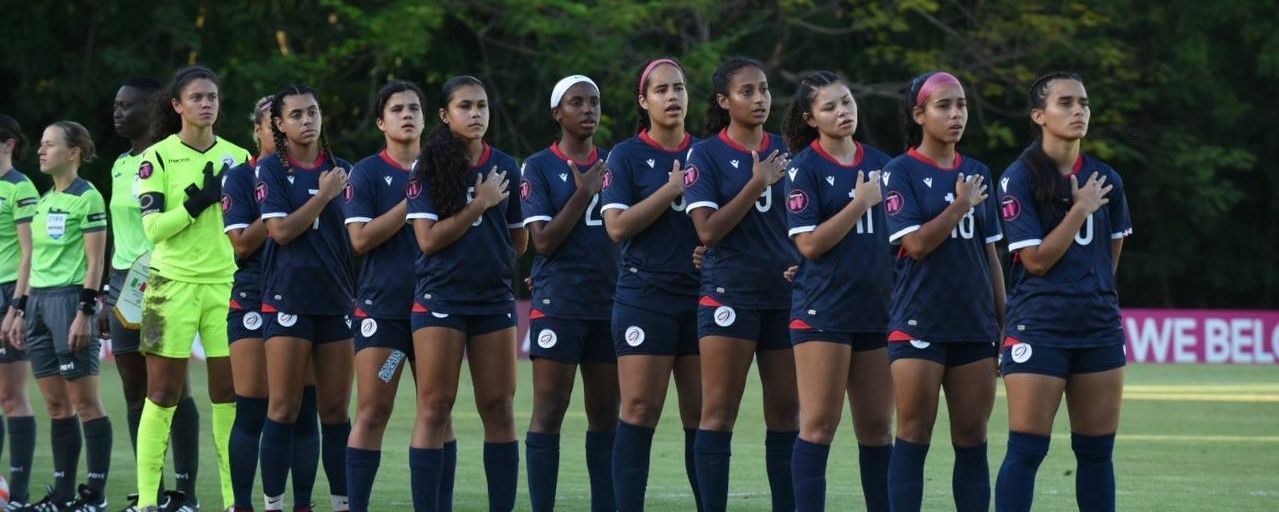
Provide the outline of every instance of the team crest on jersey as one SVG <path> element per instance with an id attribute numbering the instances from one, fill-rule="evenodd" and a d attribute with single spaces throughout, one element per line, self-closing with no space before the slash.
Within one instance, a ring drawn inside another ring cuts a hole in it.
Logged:
<path id="1" fill-rule="evenodd" d="M 539 332 L 537 339 L 538 346 L 544 349 L 549 349 L 555 346 L 557 342 L 557 335 L 552 329 L 544 329 Z"/>
<path id="2" fill-rule="evenodd" d="M 223 194 L 221 197 L 221 204 L 222 210 L 224 214 L 229 211 L 232 205 L 232 198 L 227 194 Z"/>
<path id="3" fill-rule="evenodd" d="M 229 154 L 225 154 L 222 158 L 222 162 L 227 168 L 235 166 L 235 160 L 233 156 Z"/>
<path id="4" fill-rule="evenodd" d="M 143 161 L 140 165 L 138 175 L 141 179 L 147 179 L 153 175 L 154 169 L 152 164 L 148 161 Z"/>
<path id="5" fill-rule="evenodd" d="M 526 201 L 531 194 L 531 183 L 526 179 L 522 179 L 519 187 L 520 199 Z"/>
<path id="6" fill-rule="evenodd" d="M 422 190 L 422 185 L 419 179 L 414 178 L 405 185 L 406 196 L 410 199 L 415 199 L 421 194 Z"/>
<path id="7" fill-rule="evenodd" d="M 67 217 L 67 213 L 50 213 L 47 218 L 47 235 L 53 240 L 59 240 L 65 233 L 65 229 Z"/>
<path id="8" fill-rule="evenodd" d="M 297 315 L 278 312 L 277 315 L 277 323 L 283 327 L 291 327 L 295 325 L 298 319 Z"/>
<path id="9" fill-rule="evenodd" d="M 726 327 L 730 326 L 735 322 L 736 316 L 735 310 L 729 306 L 719 306 L 714 312 L 714 320 L 716 324 L 721 327 Z"/>
<path id="10" fill-rule="evenodd" d="M 566 173 L 559 173 L 558 175 L 561 180 L 566 183 L 567 182 L 568 174 Z"/>
<path id="11" fill-rule="evenodd" d="M 245 314 L 242 320 L 243 327 L 248 330 L 256 330 L 260 328 L 262 323 L 262 319 L 261 314 L 255 311 L 252 311 Z"/>
<path id="12" fill-rule="evenodd" d="M 635 326 L 629 326 L 624 333 L 624 338 L 627 344 L 632 347 L 638 347 L 645 341 L 645 332 L 641 327 Z"/>
<path id="13" fill-rule="evenodd" d="M 1017 363 L 1025 363 L 1031 358 L 1033 351 L 1032 347 L 1028 344 L 1024 343 L 1016 343 L 1010 347 L 1009 352 L 1013 361 Z"/>
<path id="14" fill-rule="evenodd" d="M 255 188 L 255 198 L 259 203 L 264 201 L 267 196 L 268 189 L 266 183 L 258 183 Z"/>
<path id="15" fill-rule="evenodd" d="M 604 174 L 602 178 L 602 190 L 607 190 L 611 186 L 613 179 L 613 175 L 611 170 L 607 170 Z"/>
<path id="16" fill-rule="evenodd" d="M 923 178 L 923 182 L 927 187 L 931 188 L 932 184 L 933 181 L 931 177 L 925 177 L 927 178 Z"/>
<path id="17" fill-rule="evenodd" d="M 739 160 L 735 159 L 731 159 L 729 163 L 736 169 L 739 168 Z"/>
<path id="18" fill-rule="evenodd" d="M 900 193 L 896 191 L 890 191 L 884 198 L 885 209 L 890 215 L 894 215 L 900 212 L 904 205 L 904 199 Z"/>
<path id="19" fill-rule="evenodd" d="M 699 180 L 700 171 L 696 165 L 691 165 L 685 169 L 685 173 L 683 179 L 685 188 L 692 186 Z"/>
<path id="20" fill-rule="evenodd" d="M 362 336 L 366 338 L 373 336 L 377 331 L 378 325 L 375 319 L 371 318 L 364 318 L 361 323 L 360 328 Z"/>
<path id="21" fill-rule="evenodd" d="M 1005 195 L 1000 202 L 1000 209 L 1003 220 L 1010 222 L 1016 220 L 1019 216 L 1022 209 L 1020 203 L 1015 196 Z"/>
<path id="22" fill-rule="evenodd" d="M 804 211 L 807 207 L 809 203 L 809 199 L 806 193 L 800 189 L 794 189 L 788 194 L 786 204 L 788 210 L 793 213 L 799 213 Z"/>
<path id="23" fill-rule="evenodd" d="M 354 194 L 353 186 L 349 181 L 345 186 L 343 192 L 344 197 L 346 202 L 349 202 L 353 200 Z"/>

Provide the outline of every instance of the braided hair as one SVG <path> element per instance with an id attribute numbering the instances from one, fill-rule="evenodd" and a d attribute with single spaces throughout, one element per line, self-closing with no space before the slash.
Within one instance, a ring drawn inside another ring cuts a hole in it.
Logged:
<path id="1" fill-rule="evenodd" d="M 414 173 L 421 182 L 429 185 L 431 196 L 441 219 L 451 216 L 465 207 L 470 167 L 467 151 L 466 143 L 454 134 L 447 123 L 442 122 L 422 140 L 420 153 Z M 452 100 L 455 92 L 462 87 L 473 86 L 485 89 L 483 83 L 473 76 L 464 75 L 451 78 L 442 87 L 445 109 Z"/>
<path id="2" fill-rule="evenodd" d="M 171 134 L 179 132 L 182 126 L 181 115 L 174 111 L 172 104 L 173 100 L 180 100 L 183 90 L 192 82 L 199 79 L 207 79 L 220 89 L 220 84 L 217 74 L 208 68 L 196 65 L 182 68 L 177 71 L 167 87 L 157 92 L 154 96 L 151 112 L 152 140 L 159 140 Z"/>
<path id="3" fill-rule="evenodd" d="M 804 114 L 812 114 L 813 104 L 820 89 L 830 85 L 839 84 L 846 84 L 843 78 L 831 71 L 817 71 L 806 76 L 801 80 L 793 101 L 783 121 L 782 130 L 784 139 L 791 154 L 797 154 L 806 148 L 820 136 L 817 128 L 809 125 L 804 118 Z"/>
<path id="4" fill-rule="evenodd" d="M 1044 226 L 1049 229 L 1059 223 L 1068 209 L 1070 200 L 1063 201 L 1060 195 L 1062 184 L 1061 175 L 1054 160 L 1047 155 L 1043 148 L 1042 128 L 1031 120 L 1032 129 L 1038 130 L 1038 134 L 1030 145 L 1023 152 L 1019 158 L 1030 170 L 1030 189 L 1034 203 Z M 1072 80 L 1082 83 L 1082 77 L 1072 72 L 1056 71 L 1041 76 L 1032 83 L 1028 96 L 1028 112 L 1045 108 L 1049 97 L 1051 84 L 1057 80 Z"/>
<path id="5" fill-rule="evenodd" d="M 687 77 L 684 67 L 675 59 L 671 57 L 661 57 L 644 63 L 640 68 L 636 76 L 635 87 L 637 96 L 642 97 L 647 96 L 647 89 L 650 84 L 650 80 L 651 70 L 662 64 L 669 64 L 673 65 L 678 69 L 682 76 Z M 635 106 L 637 118 L 637 133 L 645 131 L 651 128 L 651 120 L 649 111 L 644 108 L 637 99 Z"/>
<path id="6" fill-rule="evenodd" d="M 308 86 L 301 84 L 293 84 L 276 93 L 271 99 L 271 117 L 273 121 L 271 125 L 272 133 L 276 148 L 276 155 L 289 176 L 295 174 L 288 159 L 287 148 L 287 139 L 283 131 L 278 127 L 274 120 L 283 120 L 283 107 L 285 98 L 290 96 L 309 95 L 316 100 L 317 106 L 319 105 L 319 98 L 317 93 Z M 332 165 L 337 165 L 326 136 L 325 132 L 322 128 L 318 139 L 323 157 Z"/>
<path id="7" fill-rule="evenodd" d="M 728 111 L 720 106 L 718 102 L 719 95 L 728 96 L 732 77 L 741 70 L 752 67 L 766 73 L 766 69 L 760 61 L 744 57 L 731 57 L 725 61 L 717 68 L 712 77 L 712 90 L 708 98 L 708 102 L 704 125 L 707 135 L 714 135 L 730 125 L 731 119 Z"/>

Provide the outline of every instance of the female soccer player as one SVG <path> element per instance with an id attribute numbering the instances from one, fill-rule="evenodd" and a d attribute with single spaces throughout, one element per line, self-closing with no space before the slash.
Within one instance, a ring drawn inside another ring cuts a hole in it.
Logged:
<path id="1" fill-rule="evenodd" d="M 766 467 L 774 510 L 794 510 L 794 500 L 789 464 L 798 427 L 795 365 L 787 328 L 791 294 L 783 272 L 799 260 L 786 235 L 782 179 L 788 158 L 783 139 L 762 129 L 771 109 L 771 94 L 763 64 L 751 59 L 731 58 L 720 65 L 713 76 L 706 121 L 708 137 L 692 146 L 685 171 L 685 197 L 687 210 L 702 244 L 709 247 L 703 259 L 697 321 L 702 371 L 702 409 L 695 445 L 697 477 L 705 510 L 722 511 L 727 507 L 732 432 L 752 361 L 757 358 L 763 391 L 766 438 Z"/>
<path id="2" fill-rule="evenodd" d="M 0 304 L 5 310 L 3 323 L 0 327 L 0 405 L 3 409 L 10 438 L 10 502 L 21 505 L 28 502 L 30 473 L 35 447 L 36 428 L 27 387 L 31 366 L 24 351 L 16 346 L 24 334 L 19 319 L 26 305 L 24 300 L 29 293 L 29 272 L 32 254 L 32 235 L 30 225 L 35 214 L 38 197 L 35 187 L 27 177 L 13 166 L 13 161 L 24 154 L 28 142 L 18 122 L 8 115 L 0 114 L 0 284 Z M 3 429 L 0 429 L 0 444 L 3 444 Z"/>
<path id="3" fill-rule="evenodd" d="M 611 459 L 618 408 L 617 369 L 609 322 L 617 273 L 617 250 L 602 225 L 600 196 L 607 152 L 595 145 L 593 138 L 601 112 L 599 88 L 591 79 L 581 74 L 564 77 L 554 86 L 550 100 L 551 114 L 561 128 L 560 140 L 525 160 L 520 191 L 524 220 L 536 252 L 531 276 L 535 284 L 530 324 L 534 396 L 533 412 L 526 440 L 529 494 L 535 511 L 554 510 L 559 462 L 560 428 L 572 394 L 576 367 L 581 366 L 587 420 L 586 447 L 592 511 L 615 511 L 611 473 Z"/>
<path id="4" fill-rule="evenodd" d="M 353 371 L 353 344 L 349 314 L 353 298 L 351 250 L 343 224 L 342 204 L 337 200 L 347 185 L 348 162 L 335 158 L 323 133 L 323 118 L 316 92 L 303 85 L 291 85 L 273 96 L 271 103 L 272 132 L 276 152 L 259 161 L 256 195 L 268 238 L 263 254 L 262 305 L 269 401 L 267 419 L 261 434 L 261 470 L 267 510 L 282 510 L 285 480 L 292 462 L 294 424 L 299 415 L 307 366 L 296 362 L 310 360 L 315 369 L 318 409 L 322 426 L 322 458 L 330 487 L 332 510 L 347 511 L 345 445 L 351 428 L 347 412 Z M 294 503 L 295 507 L 309 507 L 310 503 Z"/>
<path id="5" fill-rule="evenodd" d="M 131 284 L 126 282 L 130 270 L 139 258 L 154 248 L 144 233 L 137 191 L 140 179 L 138 173 L 143 153 L 154 141 L 150 124 L 151 97 L 162 85 L 149 77 L 127 80 L 117 91 L 113 105 L 113 122 L 116 134 L 130 140 L 130 150 L 118 156 L 111 169 L 111 196 L 109 204 L 112 247 L 107 294 L 103 309 L 99 314 L 99 329 L 109 336 L 126 403 L 130 439 L 136 456 L 137 431 L 145 401 L 147 388 L 146 359 L 139 352 L 140 324 L 126 325 L 115 311 L 117 301 L 123 289 Z M 199 413 L 186 385 L 174 415 L 172 433 L 176 490 L 184 495 L 168 497 L 195 508 L 198 504 L 195 484 L 198 472 L 199 434 Z"/>
<path id="6" fill-rule="evenodd" d="M 958 511 L 988 510 L 990 493 L 986 451 L 986 425 L 993 405 L 995 380 L 995 343 L 1002 324 L 1004 299 L 1002 268 L 993 244 L 1002 238 L 994 200 L 986 194 L 991 172 L 984 164 L 955 152 L 968 118 L 963 87 L 952 74 L 938 72 L 921 75 L 912 81 L 905 101 L 913 122 L 923 128 L 921 144 L 893 160 L 883 169 L 888 178 L 884 199 L 890 242 L 900 247 L 890 308 L 889 355 L 897 405 L 897 438 L 889 466 L 889 492 L 892 511 L 919 511 L 922 501 L 924 464 L 932 434 L 940 388 L 945 387 L 955 457 L 952 488 Z"/>
<path id="7" fill-rule="evenodd" d="M 392 411 L 401 373 L 406 363 L 413 363 L 413 344 L 409 321 L 414 284 L 401 273 L 411 268 L 418 252 L 412 228 L 407 222 L 407 204 L 405 190 L 411 178 L 412 166 L 418 155 L 424 123 L 421 90 L 411 82 L 396 80 L 384 85 L 376 95 L 376 124 L 384 134 L 385 149 L 354 164 L 346 193 L 344 207 L 346 225 L 354 253 L 363 255 L 354 311 L 355 363 L 359 391 L 357 415 L 348 443 L 346 468 L 351 510 L 358 512 L 367 510 L 380 459 L 383 436 Z"/>
<path id="8" fill-rule="evenodd" d="M 144 296 L 140 348 L 147 358 L 147 396 L 138 430 L 138 506 L 142 509 L 155 505 L 174 414 L 186 383 L 187 364 L 196 334 L 200 336 L 208 364 L 209 395 L 212 402 L 212 431 L 219 464 L 223 506 L 230 507 L 233 501 L 227 452 L 235 407 L 225 320 L 235 266 L 233 249 L 224 235 L 221 208 L 209 208 L 221 202 L 221 173 L 248 159 L 247 151 L 214 135 L 213 126 L 219 113 L 220 99 L 217 75 L 207 68 L 195 66 L 179 70 L 166 90 L 157 95 L 152 128 L 169 136 L 144 151 L 138 170 L 138 187 L 144 235 L 155 246 L 150 259 L 151 270 Z"/>
<path id="9" fill-rule="evenodd" d="M 439 110 L 441 124 L 424 140 L 414 177 L 405 190 L 409 215 L 420 251 L 416 263 L 417 282 L 411 317 L 418 383 L 418 410 L 410 451 L 414 508 L 418 510 L 450 510 L 452 505 L 444 445 L 450 434 L 451 412 L 456 396 L 461 362 L 465 351 L 474 384 L 475 402 L 485 430 L 484 459 L 490 511 L 509 511 L 514 507 L 519 459 L 512 407 L 516 381 L 515 312 L 511 280 L 516 256 L 524 251 L 527 243 L 518 196 L 509 195 L 508 182 L 519 179 L 519 170 L 513 158 L 489 146 L 482 140 L 489 123 L 489 101 L 484 85 L 472 76 L 457 76 L 444 83 L 441 93 L 446 105 Z"/>
<path id="10" fill-rule="evenodd" d="M 28 275 L 19 277 L 29 283 L 30 295 L 16 301 L 26 306 L 14 320 L 15 328 L 25 328 L 25 335 L 11 340 L 18 349 L 26 349 L 50 416 L 55 485 L 42 501 L 26 507 L 31 510 L 68 510 L 107 511 L 105 486 L 110 466 L 113 427 L 102 406 L 99 384 L 99 338 L 91 333 L 103 267 L 107 219 L 102 195 L 87 181 L 78 176 L 80 166 L 95 159 L 95 148 L 88 130 L 73 121 L 59 121 L 45 128 L 39 147 L 40 170 L 53 178 L 53 187 L 39 199 L 31 225 L 32 257 Z M 81 426 L 86 453 L 87 483 L 74 490 L 81 449 Z"/>
<path id="11" fill-rule="evenodd" d="M 643 510 L 653 435 L 663 407 L 672 372 L 676 382 L 681 420 L 685 430 L 685 467 L 699 510 L 701 501 L 693 460 L 693 444 L 701 406 L 700 374 L 696 330 L 698 275 L 690 256 L 699 242 L 691 220 L 684 213 L 685 159 L 693 138 L 684 130 L 688 99 L 684 69 L 672 58 L 658 58 L 642 66 L 635 85 L 639 134 L 618 144 L 610 153 L 600 195 L 606 231 L 613 241 L 623 243 L 620 268 L 612 316 L 612 330 L 618 365 L 621 411 L 615 439 L 612 470 L 617 508 L 623 511 Z"/>
<path id="12" fill-rule="evenodd" d="M 266 228 L 261 218 L 255 194 L 257 160 L 277 152 L 271 129 L 271 95 L 258 100 L 249 118 L 253 128 L 253 137 L 258 148 L 257 155 L 241 165 L 229 170 L 224 181 L 222 204 L 226 234 L 235 250 L 237 268 L 234 278 L 227 323 L 237 408 L 231 435 L 230 455 L 231 477 L 237 509 L 251 509 L 253 488 L 259 460 L 260 435 L 267 415 L 268 391 L 264 343 L 262 338 L 261 291 L 261 257 L 266 238 Z M 308 369 L 297 421 L 294 425 L 291 468 L 294 503 L 308 505 L 312 502 L 312 491 L 320 455 L 320 439 L 313 372 Z"/>
<path id="13" fill-rule="evenodd" d="M 1001 357 L 1009 410 L 1009 442 L 996 487 L 997 511 L 1030 511 L 1036 471 L 1047 453 L 1054 419 L 1064 392 L 1067 402 L 1072 434 L 1072 448 L 1077 458 L 1076 499 L 1080 511 L 1113 511 L 1116 507 L 1112 452 L 1119 419 L 1125 365 L 1124 340 L 1114 278 L 1125 237 L 1132 232 L 1122 179 L 1110 166 L 1082 152 L 1080 143 L 1086 135 L 1090 118 L 1088 96 L 1080 76 L 1059 72 L 1042 76 L 1033 83 L 1029 95 L 1030 118 L 1041 135 L 1004 174 L 1000 183 L 1000 209 L 1013 254 L 1012 287 L 1008 307 L 1008 331 Z"/>
<path id="14" fill-rule="evenodd" d="M 880 174 L 890 157 L 853 139 L 858 124 L 858 106 L 845 81 L 833 72 L 821 71 L 803 77 L 783 126 L 789 150 L 798 155 L 792 160 L 786 200 L 790 234 L 803 258 L 795 282 L 791 313 L 790 334 L 794 347 L 800 406 L 800 434 L 794 448 L 792 469 L 797 511 L 824 511 L 828 452 L 843 413 L 843 401 L 847 390 L 859 451 L 860 473 L 867 509 L 873 512 L 888 512 L 887 471 L 891 451 L 893 398 L 886 346 L 893 257 L 884 220 Z"/>

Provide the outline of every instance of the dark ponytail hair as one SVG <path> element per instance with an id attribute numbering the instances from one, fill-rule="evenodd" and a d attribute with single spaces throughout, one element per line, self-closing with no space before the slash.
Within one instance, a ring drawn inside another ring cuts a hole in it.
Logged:
<path id="1" fill-rule="evenodd" d="M 151 136 L 152 140 L 159 140 L 181 130 L 182 123 L 181 116 L 172 108 L 172 100 L 180 100 L 182 92 L 192 81 L 199 79 L 207 79 L 220 88 L 220 84 L 217 74 L 208 68 L 199 65 L 185 67 L 177 71 L 167 87 L 155 93 L 152 107 L 151 120 L 152 132 Z"/>
<path id="2" fill-rule="evenodd" d="M 415 175 L 422 183 L 429 184 L 433 202 L 441 219 L 451 216 L 465 207 L 470 165 L 465 142 L 454 135 L 447 123 L 441 122 L 422 142 Z M 465 86 L 475 86 L 485 89 L 483 83 L 473 76 L 464 75 L 451 78 L 442 87 L 442 96 L 446 110 L 456 90 Z"/>
<path id="3" fill-rule="evenodd" d="M 733 76 L 742 69 L 753 67 L 758 69 L 762 72 L 766 72 L 764 65 L 758 60 L 742 57 L 731 57 L 725 61 L 717 68 L 712 77 L 712 90 L 709 96 L 706 114 L 704 122 L 705 132 L 709 137 L 718 133 L 729 125 L 731 121 L 728 111 L 720 107 L 717 99 L 719 95 L 728 96 L 730 83 Z"/>
<path id="4" fill-rule="evenodd" d="M 1030 190 L 1036 208 L 1046 229 L 1050 229 L 1060 222 L 1069 206 L 1071 199 L 1061 197 L 1062 178 L 1055 161 L 1050 158 L 1043 149 L 1042 128 L 1031 120 L 1032 130 L 1039 131 L 1029 147 L 1025 149 L 1019 158 L 1030 170 Z M 1051 83 L 1057 80 L 1072 80 L 1082 83 L 1082 78 L 1076 73 L 1059 71 L 1042 75 L 1032 83 L 1028 96 L 1028 112 L 1045 108 L 1049 94 Z"/>
<path id="5" fill-rule="evenodd" d="M 96 147 L 89 131 L 83 126 L 75 121 L 63 120 L 52 123 L 49 127 L 57 127 L 63 131 L 68 148 L 75 148 L 80 150 L 80 164 L 86 164 L 96 160 Z"/>
<path id="6" fill-rule="evenodd" d="M 304 84 L 293 84 L 276 93 L 271 99 L 271 129 L 276 148 L 276 153 L 282 166 L 291 177 L 294 172 L 288 159 L 288 150 L 287 139 L 283 131 L 279 129 L 275 122 L 276 119 L 283 119 L 284 99 L 289 96 L 308 95 L 315 99 L 318 107 L 320 102 L 318 95 L 314 90 Z M 321 152 L 330 166 L 337 167 L 337 161 L 332 152 L 324 131 L 322 124 L 319 139 Z"/>
<path id="7" fill-rule="evenodd" d="M 661 64 L 672 64 L 677 68 L 683 77 L 687 80 L 687 75 L 685 70 L 681 63 L 676 59 L 672 57 L 660 57 L 644 63 L 640 68 L 636 76 L 635 89 L 638 96 L 646 96 L 648 87 L 650 83 L 650 77 L 652 69 Z M 635 105 L 637 117 L 637 133 L 642 132 L 651 128 L 651 121 L 649 112 L 640 105 L 637 98 Z"/>
<path id="8" fill-rule="evenodd" d="M 20 124 L 12 117 L 4 114 L 0 114 L 0 145 L 11 139 L 15 140 L 15 144 L 12 155 L 14 160 L 22 157 L 25 152 L 28 142 L 24 133 L 22 132 Z"/>
<path id="9" fill-rule="evenodd" d="M 782 130 L 789 152 L 793 155 L 800 153 L 820 136 L 818 129 L 809 125 L 804 119 L 804 114 L 811 114 L 814 102 L 819 90 L 827 86 L 837 84 L 846 84 L 845 80 L 836 73 L 829 71 L 817 71 L 806 76 L 801 80 L 793 101 L 783 121 Z"/>
<path id="10" fill-rule="evenodd" d="M 374 115 L 376 119 L 381 119 L 384 114 L 384 109 L 391 96 L 400 92 L 412 92 L 416 94 L 420 102 L 425 101 L 425 96 L 422 90 L 415 84 L 409 81 L 396 79 L 390 81 L 379 90 L 376 96 Z"/>

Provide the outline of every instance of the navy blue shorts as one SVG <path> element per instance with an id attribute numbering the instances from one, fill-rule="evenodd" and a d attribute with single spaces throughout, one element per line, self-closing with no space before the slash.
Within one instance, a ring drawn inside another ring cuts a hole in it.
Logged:
<path id="1" fill-rule="evenodd" d="M 1027 344 L 1008 338 L 1000 354 L 1001 374 L 1028 373 L 1052 376 L 1067 379 L 1070 375 L 1101 372 L 1126 366 L 1126 353 L 1123 345 L 1080 348 L 1062 348 Z"/>
<path id="2" fill-rule="evenodd" d="M 818 341 L 836 343 L 848 345 L 856 352 L 869 351 L 885 348 L 887 344 L 887 334 L 882 332 L 867 333 L 863 332 L 826 331 L 808 327 L 791 325 L 790 332 L 791 344 L 796 345 L 811 341 Z"/>
<path id="3" fill-rule="evenodd" d="M 412 334 L 409 318 L 378 318 L 357 316 L 353 324 L 355 351 L 358 352 L 364 348 L 373 347 L 386 348 L 402 352 L 410 358 L 414 357 Z"/>
<path id="4" fill-rule="evenodd" d="M 263 330 L 264 320 L 263 316 L 259 311 L 253 310 L 241 310 L 231 309 L 228 313 L 228 339 L 230 343 L 245 339 L 263 339 Z"/>
<path id="5" fill-rule="evenodd" d="M 610 323 L 608 320 L 566 319 L 543 316 L 534 311 L 530 316 L 529 333 L 530 338 L 529 355 L 531 359 L 544 358 L 567 364 L 602 363 L 616 363 Z"/>
<path id="6" fill-rule="evenodd" d="M 316 344 L 321 344 L 346 340 L 352 338 L 351 320 L 349 315 L 326 315 L 290 314 L 283 312 L 263 313 L 265 322 L 262 331 L 262 338 L 267 339 L 275 337 L 294 337 L 304 339 Z"/>
<path id="7" fill-rule="evenodd" d="M 420 311 L 416 305 L 411 315 L 411 328 L 413 332 L 429 327 L 440 327 L 447 328 L 462 332 L 469 338 L 498 331 L 516 326 L 516 317 L 513 303 L 510 312 L 481 314 L 450 314 L 437 311 Z"/>
<path id="8" fill-rule="evenodd" d="M 612 335 L 617 356 L 638 355 L 686 356 L 699 354 L 697 331 L 697 312 L 691 309 L 675 315 L 624 304 L 614 303 L 612 320 Z"/>
<path id="9" fill-rule="evenodd" d="M 890 362 L 900 359 L 925 359 L 950 367 L 960 366 L 984 359 L 996 357 L 997 353 L 995 342 L 956 342 L 934 343 L 916 339 L 906 340 L 889 339 L 888 352 Z"/>
<path id="10" fill-rule="evenodd" d="M 699 337 L 720 336 L 753 341 L 757 343 L 757 350 L 774 350 L 791 348 L 788 330 L 789 318 L 789 309 L 763 309 L 737 308 L 724 304 L 709 296 L 703 296 L 699 302 L 697 317 L 697 333 Z"/>

